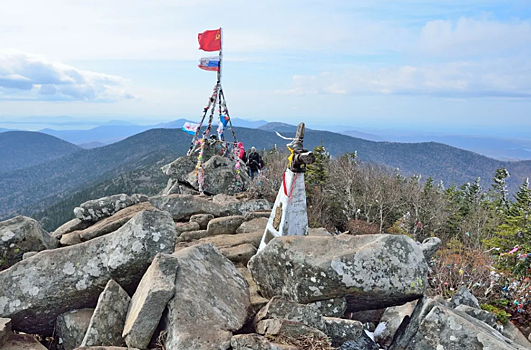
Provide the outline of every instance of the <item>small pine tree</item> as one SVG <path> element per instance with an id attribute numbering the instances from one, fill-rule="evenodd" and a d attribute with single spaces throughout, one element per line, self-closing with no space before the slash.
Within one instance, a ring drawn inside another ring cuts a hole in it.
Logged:
<path id="1" fill-rule="evenodd" d="M 330 159 L 330 154 L 326 151 L 325 147 L 321 144 L 320 146 L 316 146 L 313 151 L 315 158 L 315 162 L 308 165 L 305 177 L 306 185 L 310 187 L 321 187 L 326 182 L 328 178 L 327 165 Z"/>
<path id="2" fill-rule="evenodd" d="M 489 192 L 489 196 L 495 211 L 503 213 L 509 208 L 508 192 L 507 188 L 506 179 L 510 177 L 509 171 L 505 168 L 500 168 L 496 170 L 495 175 L 493 179 L 493 183 Z"/>

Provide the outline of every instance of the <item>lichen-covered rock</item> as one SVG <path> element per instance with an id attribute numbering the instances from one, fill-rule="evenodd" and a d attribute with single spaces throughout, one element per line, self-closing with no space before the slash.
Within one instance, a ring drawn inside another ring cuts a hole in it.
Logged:
<path id="1" fill-rule="evenodd" d="M 422 296 L 426 288 L 428 267 L 423 254 L 418 245 L 407 236 L 378 234 L 354 236 L 349 235 L 308 237 L 302 236 L 286 236 L 273 239 L 249 261 L 248 266 L 263 295 L 270 298 L 278 294 L 297 302 L 304 303 L 340 297 L 354 300 L 349 306 L 354 310 L 373 309 L 396 305 L 416 299 Z"/>
<path id="2" fill-rule="evenodd" d="M 298 350 L 298 348 L 292 345 L 273 343 L 269 341 L 266 337 L 256 334 L 240 334 L 232 337 L 231 340 L 231 344 L 232 350 Z"/>
<path id="3" fill-rule="evenodd" d="M 378 324 L 374 333 L 375 341 L 383 347 L 388 348 L 391 343 L 396 332 L 402 323 L 405 317 L 409 317 L 412 314 L 416 304 L 416 300 L 403 305 L 386 308 Z"/>
<path id="4" fill-rule="evenodd" d="M 232 247 L 223 247 L 219 248 L 220 252 L 232 262 L 236 264 L 241 264 L 246 265 L 252 256 L 256 255 L 257 248 L 251 244 L 245 243 L 240 245 Z"/>
<path id="5" fill-rule="evenodd" d="M 214 203 L 208 199 L 193 195 L 185 195 L 176 194 L 172 195 L 152 196 L 149 201 L 158 209 L 166 211 L 170 213 L 176 221 L 190 218 L 193 214 L 211 214 L 215 216 L 220 216 L 222 208 L 219 204 Z"/>
<path id="6" fill-rule="evenodd" d="M 263 199 L 253 199 L 249 200 L 245 200 L 229 203 L 222 206 L 221 214 L 226 215 L 242 215 L 245 217 L 247 213 L 266 210 L 271 210 L 271 204 L 267 200 Z"/>
<path id="7" fill-rule="evenodd" d="M 421 249 L 422 250 L 427 261 L 429 261 L 439 248 L 442 243 L 442 242 L 439 238 L 435 237 L 429 237 L 424 240 L 420 245 Z"/>
<path id="8" fill-rule="evenodd" d="M 260 211 L 256 211 L 247 213 L 244 217 L 245 219 L 245 221 L 250 221 L 257 218 L 269 218 L 269 217 L 271 214 L 271 210 L 264 210 Z"/>
<path id="9" fill-rule="evenodd" d="M 82 230 L 90 226 L 93 223 L 89 222 L 83 221 L 77 218 L 76 218 L 69 221 L 62 225 L 54 231 L 51 235 L 57 239 L 61 239 L 62 235 L 75 231 L 80 230 Z"/>
<path id="10" fill-rule="evenodd" d="M 479 302 L 478 301 L 476 297 L 470 293 L 470 292 L 465 286 L 461 286 L 458 290 L 452 297 L 451 301 L 450 302 L 454 308 L 460 305 L 467 305 L 471 307 L 480 308 Z"/>
<path id="11" fill-rule="evenodd" d="M 210 244 L 206 244 L 182 249 L 174 254 L 179 260 L 179 268 L 177 273 L 175 294 L 168 304 L 168 314 L 166 318 L 167 330 L 166 348 L 173 349 L 216 350 L 229 348 L 233 331 L 240 329 L 246 321 L 250 304 L 248 287 L 244 278 L 232 263 L 220 253 L 218 249 Z"/>
<path id="12" fill-rule="evenodd" d="M 253 316 L 268 303 L 269 300 L 264 298 L 259 294 L 257 285 L 252 278 L 250 273 L 246 267 L 238 267 L 238 269 L 246 281 L 249 287 L 250 299 L 252 311 L 248 316 Z"/>
<path id="13" fill-rule="evenodd" d="M 358 321 L 338 318 L 330 317 L 322 317 L 325 325 L 324 333 L 325 332 L 332 342 L 332 346 L 338 346 L 349 340 L 355 340 L 363 336 L 364 332 L 363 325 L 362 323 Z"/>
<path id="14" fill-rule="evenodd" d="M 187 156 L 183 156 L 178 158 L 174 161 L 168 164 L 164 165 L 161 169 L 163 173 L 173 179 L 177 180 L 181 182 L 185 182 L 186 177 L 189 173 L 193 172 L 197 164 L 197 159 Z"/>
<path id="15" fill-rule="evenodd" d="M 96 222 L 112 215 L 120 210 L 138 203 L 146 198 L 140 197 L 135 197 L 124 194 L 118 194 L 85 202 L 74 209 L 74 213 L 77 218 L 83 221 L 92 222 Z"/>
<path id="16" fill-rule="evenodd" d="M 472 317 L 473 317 L 485 323 L 491 327 L 501 332 L 503 328 L 500 324 L 497 323 L 497 317 L 493 314 L 485 310 L 484 310 L 466 305 L 460 305 L 455 308 L 456 312 L 457 311 L 465 313 Z"/>
<path id="17" fill-rule="evenodd" d="M 236 233 L 244 233 L 255 232 L 259 231 L 264 232 L 265 229 L 267 225 L 268 219 L 269 218 L 263 217 L 258 217 L 260 218 L 251 219 L 253 220 L 243 222 L 238 228 L 237 227 Z"/>
<path id="18" fill-rule="evenodd" d="M 305 305 L 315 308 L 316 312 L 323 316 L 330 317 L 342 317 L 347 309 L 347 302 L 345 298 L 335 298 L 331 299 L 323 300 L 310 303 Z"/>
<path id="19" fill-rule="evenodd" d="M 178 260 L 175 256 L 167 254 L 158 254 L 144 275 L 131 301 L 122 335 L 126 343 L 129 347 L 142 348 L 147 348 L 154 332 L 160 320 L 168 302 L 173 296 L 175 292 L 175 280 L 178 267 Z"/>
<path id="20" fill-rule="evenodd" d="M 113 279 L 127 289 L 134 289 L 158 252 L 171 253 L 174 248 L 176 233 L 171 215 L 161 211 L 143 211 L 115 232 L 71 247 L 44 251 L 28 259 L 22 261 L 0 273 L 0 317 L 8 317 L 12 319 L 14 329 L 30 333 L 51 335 L 56 317 L 69 310 L 95 306 L 98 296 L 109 280 Z"/>
<path id="21" fill-rule="evenodd" d="M 326 339 L 327 337 L 325 333 L 315 328 L 299 322 L 282 319 L 266 319 L 258 322 L 255 327 L 257 333 L 270 336 L 280 336 L 293 339 L 296 339 L 307 336 L 311 336 L 317 339 Z"/>
<path id="22" fill-rule="evenodd" d="M 277 296 L 275 296 L 257 313 L 253 321 L 255 325 L 261 321 L 267 319 L 283 319 L 300 323 L 322 330 L 326 328 L 322 316 L 313 307 L 289 301 Z"/>
<path id="23" fill-rule="evenodd" d="M 38 341 L 34 335 L 26 334 L 13 334 L 6 342 L 1 348 L 1 350 L 46 350 L 48 349 Z"/>
<path id="24" fill-rule="evenodd" d="M 11 320 L 7 318 L 0 318 L 0 349 L 4 345 L 11 336 L 13 334 L 11 328 L 12 328 L 11 324 Z"/>
<path id="25" fill-rule="evenodd" d="M 239 215 L 234 216 L 230 216 L 217 218 L 210 220 L 207 226 L 207 230 L 210 236 L 213 236 L 223 234 L 232 234 L 236 233 L 236 231 L 244 221 L 244 217 Z"/>
<path id="26" fill-rule="evenodd" d="M 206 244 L 210 243 L 221 249 L 236 247 L 243 244 L 250 244 L 256 248 L 259 246 L 263 233 L 263 232 L 258 231 L 256 232 L 240 234 L 221 235 L 209 237 L 202 238 L 195 242 L 188 242 L 184 240 L 176 244 L 176 251 L 189 246 L 193 245 Z"/>
<path id="27" fill-rule="evenodd" d="M 80 346 L 87 331 L 91 319 L 94 312 L 94 308 L 84 308 L 86 309 L 73 310 L 62 314 L 57 317 L 56 326 L 56 332 L 59 342 L 65 350 L 72 350 Z"/>
<path id="28" fill-rule="evenodd" d="M 4 269 L 22 260 L 24 253 L 32 251 L 39 251 L 56 248 L 58 245 L 58 241 L 43 230 L 40 224 L 35 220 L 31 218 L 23 216 L 18 216 L 8 220 L 0 222 L 0 270 Z"/>
<path id="29" fill-rule="evenodd" d="M 198 230 L 201 229 L 201 230 L 205 230 L 207 227 L 209 221 L 215 218 L 214 217 L 212 214 L 195 214 L 197 215 L 192 215 L 190 218 L 190 222 L 196 222 L 199 226 Z"/>
<path id="30" fill-rule="evenodd" d="M 121 335 L 123 330 L 129 305 L 131 299 L 125 290 L 117 283 L 113 280 L 109 280 L 105 288 L 98 298 L 98 302 L 90 321 L 86 334 L 80 346 L 122 346 L 124 342 Z"/>
<path id="31" fill-rule="evenodd" d="M 399 329 L 390 350 L 426 350 L 457 349 L 522 350 L 526 348 L 505 337 L 498 331 L 464 312 L 454 310 L 446 307 L 436 302 L 432 299 L 422 298 L 417 304 L 410 320 L 404 322 Z"/>

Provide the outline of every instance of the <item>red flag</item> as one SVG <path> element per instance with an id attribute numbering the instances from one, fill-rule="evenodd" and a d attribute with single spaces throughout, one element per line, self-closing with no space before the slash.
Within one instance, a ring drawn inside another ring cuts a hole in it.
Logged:
<path id="1" fill-rule="evenodd" d="M 221 28 L 216 30 L 208 30 L 202 33 L 198 34 L 199 49 L 206 51 L 217 51 L 221 50 Z"/>

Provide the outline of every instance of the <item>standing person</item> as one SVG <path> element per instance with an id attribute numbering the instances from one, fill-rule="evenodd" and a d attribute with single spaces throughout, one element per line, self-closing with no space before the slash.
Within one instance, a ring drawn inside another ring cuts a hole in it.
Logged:
<path id="1" fill-rule="evenodd" d="M 237 154 L 240 159 L 245 163 L 247 162 L 247 157 L 246 152 L 245 150 L 242 142 L 238 142 L 237 147 L 238 147 L 238 151 Z"/>
<path id="2" fill-rule="evenodd" d="M 253 178 L 254 180 L 254 176 L 258 174 L 263 164 L 263 161 L 261 156 L 256 152 L 256 148 L 252 146 L 250 153 L 248 157 L 247 165 L 249 168 L 249 174 L 252 180 Z"/>

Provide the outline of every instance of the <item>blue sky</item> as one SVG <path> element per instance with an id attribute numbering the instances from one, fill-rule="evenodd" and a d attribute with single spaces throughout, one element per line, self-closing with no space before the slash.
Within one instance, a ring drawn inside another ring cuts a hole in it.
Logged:
<path id="1" fill-rule="evenodd" d="M 97 0 L 85 1 L 53 0 L 19 0 L 4 6 L 0 14 L 0 123 L 30 116 L 69 116 L 99 121 L 114 119 L 143 123 L 163 122 L 181 118 L 198 119 L 215 81 L 215 74 L 196 68 L 199 57 L 212 55 L 197 49 L 197 32 L 222 26 L 224 31 L 224 60 L 223 83 L 232 117 L 296 123 L 347 125 L 360 129 L 383 128 L 400 128 L 416 130 L 468 130 L 473 133 L 500 128 L 531 128 L 531 1 L 367 0 L 273 0 L 269 1 L 219 0 Z"/>

